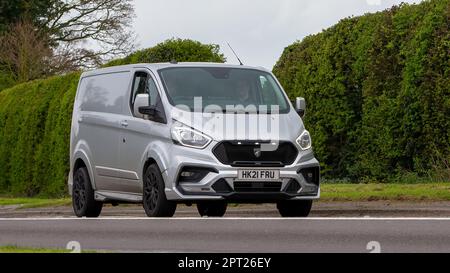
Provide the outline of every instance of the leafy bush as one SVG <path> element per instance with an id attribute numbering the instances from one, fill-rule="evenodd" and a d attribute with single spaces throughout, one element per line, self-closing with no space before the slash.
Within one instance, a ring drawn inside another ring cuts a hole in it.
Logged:
<path id="1" fill-rule="evenodd" d="M 140 63 L 152 63 L 176 61 L 179 62 L 217 62 L 222 63 L 226 61 L 224 55 L 219 52 L 220 49 L 218 45 L 206 44 L 201 44 L 200 42 L 188 39 L 181 39 L 170 39 L 158 44 L 154 47 L 138 51 L 122 59 L 118 59 L 110 62 L 105 65 L 106 67 L 110 66 L 131 64 Z"/>
<path id="2" fill-rule="evenodd" d="M 342 20 L 336 25 L 316 35 L 310 36 L 287 47 L 274 68 L 274 72 L 278 77 L 291 98 L 302 96 L 308 100 L 308 111 L 305 122 L 312 134 L 316 153 L 322 164 L 325 177 L 336 178 L 391 180 L 402 174 L 428 175 L 439 165 L 448 171 L 450 156 L 450 32 L 450 0 L 430 0 L 417 5 L 402 4 L 385 11 Z"/>

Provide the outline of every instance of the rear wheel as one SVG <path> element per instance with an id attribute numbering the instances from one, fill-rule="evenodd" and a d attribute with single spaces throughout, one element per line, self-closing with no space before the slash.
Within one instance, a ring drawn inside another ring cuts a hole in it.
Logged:
<path id="1" fill-rule="evenodd" d="M 311 200 L 296 200 L 294 201 L 282 201 L 277 203 L 277 208 L 279 212 L 282 217 L 307 217 L 309 214 L 311 210 L 313 201 Z"/>
<path id="2" fill-rule="evenodd" d="M 197 209 L 200 215 L 200 216 L 219 217 L 223 217 L 227 209 L 227 202 L 221 201 L 202 201 L 197 203 Z"/>
<path id="3" fill-rule="evenodd" d="M 81 167 L 75 171 L 73 179 L 73 183 L 72 202 L 74 212 L 77 217 L 84 217 L 82 216 L 91 217 L 98 217 L 102 211 L 103 203 L 95 200 L 94 193 L 88 172 L 85 167 Z"/>
<path id="4" fill-rule="evenodd" d="M 144 176 L 143 183 L 143 206 L 146 213 L 148 217 L 172 217 L 175 213 L 177 204 L 175 202 L 167 200 L 164 189 L 165 189 L 165 185 L 160 171 L 157 165 L 153 164 L 147 168 Z"/>

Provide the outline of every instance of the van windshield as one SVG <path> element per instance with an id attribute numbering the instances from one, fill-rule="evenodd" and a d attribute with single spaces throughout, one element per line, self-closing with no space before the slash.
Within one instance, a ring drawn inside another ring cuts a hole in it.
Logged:
<path id="1" fill-rule="evenodd" d="M 220 109 L 224 112 L 233 112 L 237 109 L 242 109 L 246 112 L 262 112 L 269 113 L 277 111 L 280 113 L 286 113 L 290 110 L 289 105 L 281 89 L 271 74 L 266 72 L 254 69 L 246 69 L 222 67 L 176 67 L 158 70 L 164 86 L 169 100 L 171 104 L 182 109 L 193 111 L 197 112 L 212 108 L 214 112 L 220 111 Z"/>

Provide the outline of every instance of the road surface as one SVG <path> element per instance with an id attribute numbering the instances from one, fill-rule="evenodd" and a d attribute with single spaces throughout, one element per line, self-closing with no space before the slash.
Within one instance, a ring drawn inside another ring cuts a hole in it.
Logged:
<path id="1" fill-rule="evenodd" d="M 12 245 L 28 247 L 64 248 L 69 241 L 78 241 L 83 249 L 132 252 L 294 252 L 369 252 L 368 248 L 376 251 L 387 252 L 450 252 L 450 218 L 319 218 L 297 219 L 269 218 L 190 218 L 155 219 L 136 217 L 126 218 L 105 217 L 96 219 L 54 218 L 0 218 L 0 245 Z"/>
<path id="2" fill-rule="evenodd" d="M 322 201 L 315 202 L 310 216 L 315 217 L 422 217 L 450 217 L 450 202 L 408 202 L 402 201 L 400 202 L 394 201 L 327 202 Z M 52 217 L 73 217 L 74 214 L 71 206 L 35 208 L 20 208 L 20 206 L 0 206 L 0 218 Z M 237 206 L 231 203 L 228 207 L 225 217 L 280 217 L 275 204 L 241 204 Z M 102 216 L 144 217 L 145 215 L 142 205 L 121 205 L 117 207 L 113 207 L 110 205 L 105 205 L 102 211 Z M 195 205 L 188 207 L 183 205 L 179 205 L 176 211 L 175 217 L 195 217 L 199 215 Z"/>

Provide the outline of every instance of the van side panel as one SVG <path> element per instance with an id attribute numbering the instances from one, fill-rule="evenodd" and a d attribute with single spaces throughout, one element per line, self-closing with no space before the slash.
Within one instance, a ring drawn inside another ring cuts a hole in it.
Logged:
<path id="1" fill-rule="evenodd" d="M 98 75 L 86 77 L 82 79 L 74 111 L 77 113 L 75 123 L 77 125 L 72 128 L 75 140 L 74 147 L 83 147 L 89 151 L 82 151 L 91 157 L 89 159 L 92 166 L 93 178 L 96 190 L 104 190 L 117 191 L 121 189 L 120 180 L 116 175 L 120 166 L 118 161 L 119 153 L 120 129 L 123 118 L 123 103 L 126 96 L 131 78 L 131 72 L 125 71 Z M 81 142 L 89 144 L 87 145 L 76 145 Z"/>

